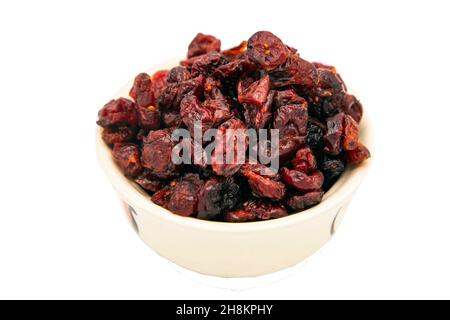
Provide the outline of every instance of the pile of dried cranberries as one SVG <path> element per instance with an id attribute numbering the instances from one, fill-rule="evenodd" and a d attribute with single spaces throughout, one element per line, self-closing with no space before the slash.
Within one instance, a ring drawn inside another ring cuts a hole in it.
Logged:
<path id="1" fill-rule="evenodd" d="M 301 58 L 295 49 L 284 44 L 278 37 L 267 31 L 260 31 L 236 47 L 222 51 L 220 39 L 199 33 L 190 43 L 186 60 L 170 70 L 159 71 L 151 76 L 144 73 L 138 75 L 129 94 L 132 100 L 121 98 L 108 102 L 99 112 L 98 124 L 103 128 L 103 140 L 113 148 L 113 156 L 123 173 L 152 195 L 153 202 L 179 215 L 218 221 L 241 222 L 280 218 L 318 204 L 327 190 L 336 182 L 348 164 L 356 164 L 370 158 L 369 150 L 359 142 L 359 124 L 363 113 L 362 104 L 352 95 L 347 93 L 346 86 L 334 67 L 318 63 L 311 63 Z M 222 133 L 229 129 L 278 129 L 280 170 L 274 171 L 259 163 L 223 164 L 212 157 L 211 164 L 176 165 L 170 157 L 175 144 L 171 134 L 177 128 L 186 128 L 192 133 L 194 121 L 201 121 L 203 129 L 216 128 Z"/>

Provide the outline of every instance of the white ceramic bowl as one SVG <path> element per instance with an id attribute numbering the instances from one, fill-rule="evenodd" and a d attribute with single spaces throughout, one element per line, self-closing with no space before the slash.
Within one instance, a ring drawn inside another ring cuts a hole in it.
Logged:
<path id="1" fill-rule="evenodd" d="M 136 184 L 124 176 L 113 160 L 111 150 L 101 139 L 101 127 L 97 132 L 97 155 L 100 163 L 118 194 L 125 204 L 133 225 L 144 242 L 163 257 L 185 268 L 204 274 L 223 277 L 251 277 L 270 273 L 294 266 L 318 250 L 333 236 L 339 225 L 353 196 L 369 167 L 370 159 L 359 165 L 348 168 L 334 186 L 325 194 L 322 203 L 303 212 L 279 219 L 259 222 L 235 223 L 214 222 L 178 216 L 153 203 L 150 197 Z M 373 152 L 372 130 L 365 115 L 360 124 L 361 141 Z M 173 60 L 155 67 L 147 72 L 151 75 L 158 70 L 170 68 L 178 64 L 178 60 Z M 132 81 L 117 93 L 116 97 L 127 97 L 132 84 Z"/>

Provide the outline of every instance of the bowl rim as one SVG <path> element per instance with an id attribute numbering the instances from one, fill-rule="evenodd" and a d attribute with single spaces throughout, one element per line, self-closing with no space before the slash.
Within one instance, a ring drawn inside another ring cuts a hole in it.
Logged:
<path id="1" fill-rule="evenodd" d="M 322 202 L 315 206 L 300 212 L 291 214 L 285 217 L 271 220 L 239 223 L 209 221 L 191 217 L 184 217 L 174 214 L 166 209 L 155 204 L 151 200 L 150 196 L 133 181 L 124 176 L 116 164 L 112 156 L 111 148 L 102 140 L 102 128 L 97 125 L 96 136 L 96 147 L 97 159 L 113 186 L 121 198 L 139 212 L 152 215 L 156 218 L 165 220 L 180 227 L 228 233 L 253 232 L 281 228 L 313 219 L 317 216 L 343 204 L 356 190 L 363 179 L 369 168 L 374 156 L 373 130 L 365 109 L 360 123 L 361 141 L 371 150 L 371 158 L 358 165 L 348 166 L 343 174 L 331 189 L 325 193 Z M 181 59 L 172 59 L 150 69 L 147 73 L 152 74 L 159 70 L 171 68 L 178 63 Z M 124 96 L 129 99 L 128 92 L 132 85 L 132 80 L 120 90 L 114 97 Z"/>

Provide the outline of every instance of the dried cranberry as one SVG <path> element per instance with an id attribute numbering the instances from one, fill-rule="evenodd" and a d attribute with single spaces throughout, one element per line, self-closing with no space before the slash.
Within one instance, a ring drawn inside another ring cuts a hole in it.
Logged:
<path id="1" fill-rule="evenodd" d="M 340 113 L 335 116 L 327 119 L 327 130 L 324 136 L 324 140 L 325 144 L 324 152 L 329 153 L 327 154 L 335 155 L 339 154 L 342 150 L 342 139 L 344 128 L 344 122 L 345 114 Z"/>
<path id="2" fill-rule="evenodd" d="M 118 165 L 125 175 L 130 177 L 134 177 L 138 175 L 142 170 L 140 158 L 140 154 L 138 146 L 130 143 L 118 143 L 114 145 L 113 152 L 113 156 Z"/>
<path id="3" fill-rule="evenodd" d="M 106 144 L 113 146 L 114 144 L 119 143 L 127 142 L 131 140 L 133 138 L 134 130 L 128 127 L 120 127 L 118 128 L 104 128 L 102 132 L 102 137 Z"/>
<path id="4" fill-rule="evenodd" d="M 256 216 L 252 213 L 244 210 L 236 210 L 238 211 L 227 212 L 224 217 L 225 221 L 230 222 L 243 222 L 254 221 L 256 220 Z"/>
<path id="5" fill-rule="evenodd" d="M 154 176 L 150 171 L 146 170 L 144 170 L 140 175 L 136 177 L 134 181 L 140 185 L 140 186 L 146 190 L 151 192 L 155 192 L 161 189 L 162 185 L 162 184 L 161 180 Z"/>
<path id="6" fill-rule="evenodd" d="M 155 101 L 153 96 L 152 89 L 152 84 L 151 77 L 145 73 L 141 73 L 135 78 L 134 83 L 129 93 L 130 97 L 135 101 L 138 107 L 147 107 L 154 104 Z"/>
<path id="7" fill-rule="evenodd" d="M 254 105 L 261 107 L 266 101 L 269 93 L 270 87 L 270 80 L 268 76 L 266 76 L 248 86 L 242 93 L 239 94 L 238 99 L 240 103 L 246 103 Z"/>
<path id="8" fill-rule="evenodd" d="M 339 159 L 325 158 L 321 166 L 321 171 L 324 175 L 325 180 L 324 183 L 324 189 L 326 190 L 333 185 L 342 174 L 345 170 L 345 166 L 344 162 Z"/>
<path id="9" fill-rule="evenodd" d="M 291 162 L 292 164 L 295 168 L 295 170 L 300 171 L 307 173 L 311 172 L 317 168 L 317 164 L 316 159 L 313 153 L 310 148 L 306 147 L 305 147 L 298 150 L 295 156 L 292 160 Z"/>
<path id="10" fill-rule="evenodd" d="M 222 52 L 224 56 L 231 57 L 239 56 L 247 50 L 247 41 L 242 41 L 238 46 L 225 50 Z"/>
<path id="11" fill-rule="evenodd" d="M 285 105 L 296 104 L 300 104 L 304 103 L 305 100 L 296 93 L 295 90 L 291 89 L 281 91 L 277 91 L 274 100 L 274 108 L 278 108 Z"/>
<path id="12" fill-rule="evenodd" d="M 214 72 L 216 68 L 227 63 L 227 61 L 221 53 L 215 52 L 211 52 L 196 58 L 192 65 L 191 72 L 193 76 L 203 75 L 206 77 L 211 76 Z"/>
<path id="13" fill-rule="evenodd" d="M 271 84 L 273 88 L 277 88 L 284 87 L 290 85 L 296 85 L 308 87 L 312 87 L 316 85 L 318 81 L 318 76 L 317 71 L 314 65 L 305 60 L 301 58 L 297 55 L 291 54 L 287 59 L 285 63 L 274 70 L 270 72 Z"/>
<path id="14" fill-rule="evenodd" d="M 141 128 L 148 131 L 149 130 L 156 130 L 160 128 L 161 120 L 161 115 L 158 109 L 154 106 L 151 106 L 147 107 L 139 107 L 137 108 L 139 119 L 139 124 Z"/>
<path id="15" fill-rule="evenodd" d="M 156 102 L 159 97 L 167 85 L 167 77 L 168 71 L 166 70 L 162 70 L 157 72 L 152 76 L 152 93 L 155 100 Z"/>
<path id="16" fill-rule="evenodd" d="M 180 114 L 182 118 L 184 123 L 190 131 L 192 137 L 194 137 L 195 123 L 199 122 L 201 123 L 202 135 L 209 129 L 214 125 L 214 121 L 212 112 L 208 109 L 203 107 L 197 97 L 193 95 L 188 95 L 181 101 L 180 108 Z"/>
<path id="17" fill-rule="evenodd" d="M 275 219 L 287 216 L 288 212 L 284 206 L 261 201 L 251 201 L 244 203 L 243 207 L 245 211 L 250 212 L 254 214 L 256 218 L 262 220 Z"/>
<path id="18" fill-rule="evenodd" d="M 213 177 L 207 181 L 199 192 L 198 213 L 198 218 L 203 219 L 211 220 L 215 218 L 219 215 L 233 209 L 239 200 L 240 194 L 239 195 L 240 189 L 238 184 L 236 184 L 233 178 L 225 178 Z"/>
<path id="19" fill-rule="evenodd" d="M 178 66 L 173 68 L 169 71 L 169 72 L 167 76 L 167 83 L 178 83 L 186 81 L 191 79 L 191 75 L 187 68 L 182 66 Z"/>
<path id="20" fill-rule="evenodd" d="M 356 164 L 361 162 L 371 157 L 370 151 L 364 145 L 360 144 L 354 149 L 346 152 L 347 162 L 351 164 Z"/>
<path id="21" fill-rule="evenodd" d="M 197 77 L 180 83 L 174 83 L 170 84 L 164 89 L 159 98 L 157 102 L 158 106 L 164 110 L 172 109 L 173 110 L 178 111 L 182 99 L 188 94 L 192 94 L 200 98 L 203 94 L 205 77 L 201 75 Z"/>
<path id="22" fill-rule="evenodd" d="M 182 119 L 181 114 L 175 111 L 170 111 L 162 114 L 162 120 L 165 125 L 170 128 L 179 128 L 182 123 Z"/>
<path id="23" fill-rule="evenodd" d="M 272 91 L 268 95 L 266 101 L 263 106 L 259 107 L 255 105 L 247 104 L 243 105 L 245 109 L 244 116 L 248 127 L 251 127 L 256 129 L 260 129 L 265 128 L 272 116 L 272 108 L 273 98 L 276 92 Z"/>
<path id="24" fill-rule="evenodd" d="M 283 43 L 280 39 L 270 32 L 266 31 L 261 31 L 254 34 L 248 41 L 248 53 L 249 57 L 264 69 L 268 71 L 272 70 L 283 64 L 286 60 L 289 54 L 289 50 Z"/>
<path id="25" fill-rule="evenodd" d="M 357 123 L 351 116 L 347 115 L 346 115 L 344 119 L 343 137 L 342 148 L 347 151 L 355 149 L 358 145 L 359 137 L 359 128 Z"/>
<path id="26" fill-rule="evenodd" d="M 315 171 L 310 174 L 307 174 L 303 172 L 294 170 L 290 170 L 286 168 L 282 168 L 281 173 L 282 178 L 285 183 L 289 186 L 294 188 L 302 192 L 305 192 L 317 190 L 321 188 L 324 181 L 324 175 L 319 171 Z"/>
<path id="27" fill-rule="evenodd" d="M 286 201 L 287 206 L 291 208 L 293 210 L 298 212 L 313 206 L 321 202 L 324 193 L 321 191 L 314 191 L 301 195 L 293 195 L 289 197 Z"/>
<path id="28" fill-rule="evenodd" d="M 166 208 L 177 215 L 186 216 L 192 216 L 197 214 L 198 202 L 198 194 L 204 183 L 197 174 L 188 174 L 183 177 L 173 181 L 167 186 L 153 195 L 152 200 L 157 204 Z"/>
<path id="29" fill-rule="evenodd" d="M 190 58 L 201 55 L 213 51 L 220 51 L 221 45 L 221 41 L 213 36 L 200 33 L 199 32 L 189 45 L 187 57 Z"/>
<path id="30" fill-rule="evenodd" d="M 216 146 L 212 155 L 212 170 L 218 175 L 227 177 L 232 175 L 238 171 L 243 163 L 240 162 L 245 160 L 245 152 L 248 146 L 248 141 L 245 123 L 237 119 L 233 118 L 219 126 L 216 138 Z M 232 151 L 233 159 L 228 159 Z"/>
<path id="31" fill-rule="evenodd" d="M 361 121 L 363 113 L 363 109 L 361 104 L 357 99 L 356 97 L 352 95 L 346 94 L 341 103 L 341 107 L 343 112 L 350 116 L 358 123 Z"/>
<path id="32" fill-rule="evenodd" d="M 175 144 L 171 138 L 171 131 L 167 129 L 162 130 L 151 131 L 144 141 L 141 160 L 142 162 L 142 166 L 148 169 L 155 176 L 162 179 L 168 179 L 178 175 L 178 166 L 172 162 L 172 150 Z"/>
<path id="33" fill-rule="evenodd" d="M 262 197 L 277 201 L 283 199 L 286 194 L 286 187 L 283 183 L 264 176 L 262 176 L 250 171 L 248 171 L 243 173 L 246 177 L 248 179 L 248 183 L 253 193 L 256 197 Z"/>
<path id="34" fill-rule="evenodd" d="M 99 111 L 97 124 L 103 127 L 135 126 L 138 122 L 138 118 L 136 110 L 135 105 L 132 101 L 124 98 L 118 98 L 120 99 L 110 101 Z"/>

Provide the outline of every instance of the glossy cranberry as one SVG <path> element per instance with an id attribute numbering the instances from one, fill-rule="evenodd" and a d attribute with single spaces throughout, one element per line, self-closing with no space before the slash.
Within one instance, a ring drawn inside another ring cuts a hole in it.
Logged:
<path id="1" fill-rule="evenodd" d="M 286 60 L 289 54 L 289 50 L 283 43 L 280 39 L 270 32 L 266 31 L 261 31 L 254 34 L 248 41 L 248 53 L 249 57 L 264 69 L 268 71 L 272 70 L 283 64 Z"/>
<path id="2" fill-rule="evenodd" d="M 190 58 L 208 53 L 208 52 L 215 51 L 219 52 L 221 47 L 221 41 L 213 36 L 200 33 L 199 32 L 189 45 L 187 57 Z"/>
<path id="3" fill-rule="evenodd" d="M 317 190 L 321 188 L 323 184 L 324 180 L 323 174 L 319 171 L 315 171 L 310 174 L 295 170 L 290 170 L 286 168 L 282 168 L 281 173 L 282 178 L 285 183 L 289 186 L 294 188 L 302 192 L 305 192 Z"/>

